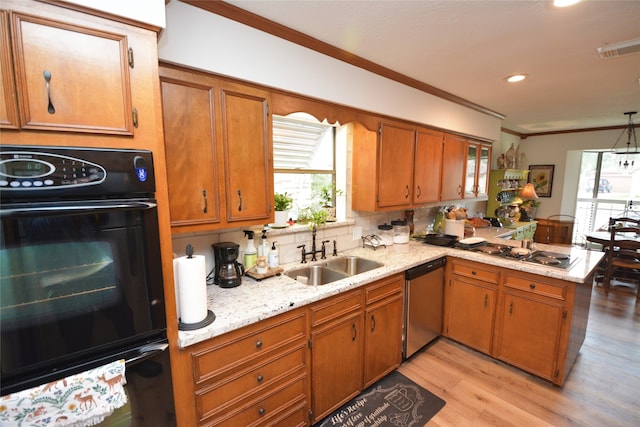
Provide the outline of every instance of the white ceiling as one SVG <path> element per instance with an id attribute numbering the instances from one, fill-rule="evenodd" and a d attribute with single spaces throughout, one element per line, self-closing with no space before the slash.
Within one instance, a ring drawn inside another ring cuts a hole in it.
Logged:
<path id="1" fill-rule="evenodd" d="M 640 111 L 640 53 L 602 60 L 596 49 L 605 45 L 640 38 L 640 0 L 584 0 L 571 8 L 555 9 L 549 0 L 314 0 L 297 1 L 269 0 L 227 0 L 227 2 L 395 71 L 443 90 L 506 116 L 502 127 L 522 134 L 623 125 L 627 123 L 626 111 Z M 529 79 L 517 84 L 506 85 L 504 77 L 516 73 L 526 73 Z M 640 115 L 635 115 L 635 124 L 640 123 Z"/>

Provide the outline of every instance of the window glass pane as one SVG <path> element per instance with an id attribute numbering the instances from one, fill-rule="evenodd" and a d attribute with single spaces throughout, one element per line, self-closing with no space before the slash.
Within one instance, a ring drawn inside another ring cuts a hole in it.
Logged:
<path id="1" fill-rule="evenodd" d="M 635 159 L 634 164 L 625 169 L 621 167 L 620 162 L 625 162 L 626 156 L 607 152 L 603 153 L 600 180 L 598 184 L 598 199 L 626 201 L 633 197 L 633 193 L 638 194 L 640 167 L 640 157 L 636 155 L 637 159 Z M 629 154 L 628 159 L 630 164 L 634 156 Z"/>
<path id="2" fill-rule="evenodd" d="M 274 187 L 276 192 L 281 193 L 287 192 L 293 199 L 293 207 L 289 215 L 293 220 L 297 219 L 299 210 L 314 205 L 318 206 L 320 202 L 317 195 L 321 187 L 332 183 L 333 174 L 289 173 L 274 173 Z"/>
<path id="3" fill-rule="evenodd" d="M 332 126 L 318 122 L 315 118 L 304 115 L 296 114 L 285 117 L 273 116 L 273 135 L 274 169 L 279 170 L 283 169 L 304 170 L 313 170 L 334 171 L 334 135 Z"/>

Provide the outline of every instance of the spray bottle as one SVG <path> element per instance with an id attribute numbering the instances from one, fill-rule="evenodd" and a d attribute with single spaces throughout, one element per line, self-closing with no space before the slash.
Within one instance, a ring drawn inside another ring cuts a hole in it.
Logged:
<path id="1" fill-rule="evenodd" d="M 256 264 L 257 258 L 257 252 L 256 248 L 254 244 L 254 231 L 248 230 L 244 230 L 244 234 L 248 239 L 246 248 L 244 252 L 244 265 L 246 270 L 248 270 Z"/>

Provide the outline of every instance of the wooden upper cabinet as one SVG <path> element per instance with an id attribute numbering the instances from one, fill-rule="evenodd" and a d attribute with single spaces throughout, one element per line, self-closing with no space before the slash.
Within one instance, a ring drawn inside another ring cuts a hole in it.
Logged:
<path id="1" fill-rule="evenodd" d="M 380 208 L 393 207 L 409 207 L 412 202 L 413 174 L 413 152 L 415 133 L 414 129 L 387 124 L 383 124 L 380 129 L 380 145 L 378 188 L 378 204 Z"/>
<path id="2" fill-rule="evenodd" d="M 76 132 L 133 135 L 134 123 L 130 84 L 129 46 L 126 34 L 118 34 L 96 28 L 85 27 L 13 12 L 10 14 L 13 48 L 13 60 L 21 125 L 22 129 L 69 131 Z"/>
<path id="3" fill-rule="evenodd" d="M 453 135 L 445 134 L 443 150 L 443 170 L 447 170 L 442 179 L 440 195 L 440 200 L 444 201 L 453 200 L 458 200 L 463 199 L 464 178 L 465 170 L 465 164 L 467 160 L 467 143 L 465 139 Z"/>
<path id="4" fill-rule="evenodd" d="M 413 204 L 419 204 L 439 201 L 439 195 L 442 176 L 442 162 L 443 142 L 444 134 L 441 132 L 432 131 L 425 129 L 419 129 L 416 134 L 414 162 L 413 199 Z"/>
<path id="5" fill-rule="evenodd" d="M 15 80 L 12 65 L 13 64 L 11 52 L 8 15 L 6 11 L 0 11 L 0 96 L 2 100 L 0 103 L 0 128 L 11 129 L 19 129 L 19 118 L 17 106 L 17 96 L 15 88 Z"/>
<path id="6" fill-rule="evenodd" d="M 218 182 L 218 171 L 214 130 L 214 90 L 209 87 L 162 76 L 161 81 L 168 185 L 171 226 L 214 224 L 221 222 L 220 214 Z"/>
<path id="7" fill-rule="evenodd" d="M 268 92 L 257 89 L 230 84 L 226 84 L 220 92 L 221 120 L 221 138 L 224 155 L 225 190 L 227 199 L 227 218 L 229 222 L 260 220 L 267 222 L 273 217 L 272 201 L 273 189 L 273 164 L 271 144 L 271 121 L 268 109 Z"/>
<path id="8" fill-rule="evenodd" d="M 465 199 L 482 197 L 487 195 L 489 167 L 491 151 L 490 146 L 476 142 L 469 141 L 467 145 L 467 154 L 465 180 L 465 188 L 464 197 Z"/>

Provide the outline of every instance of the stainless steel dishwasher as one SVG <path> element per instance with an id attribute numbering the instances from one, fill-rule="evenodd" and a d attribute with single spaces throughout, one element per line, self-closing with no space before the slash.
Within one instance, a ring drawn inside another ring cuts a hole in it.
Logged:
<path id="1" fill-rule="evenodd" d="M 444 275 L 444 267 L 447 259 L 443 257 L 412 268 L 405 272 L 405 316 L 404 359 L 408 358 L 431 341 L 441 335 L 443 326 Z"/>

